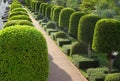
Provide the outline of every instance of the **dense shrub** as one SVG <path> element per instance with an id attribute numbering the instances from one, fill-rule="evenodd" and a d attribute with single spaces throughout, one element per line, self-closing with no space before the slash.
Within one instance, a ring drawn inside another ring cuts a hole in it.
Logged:
<path id="1" fill-rule="evenodd" d="M 85 16 L 85 13 L 79 12 L 75 12 L 70 16 L 69 27 L 68 31 L 69 35 L 70 35 L 75 38 L 77 38 L 78 30 L 78 24 L 80 19 L 84 14 Z"/>
<path id="2" fill-rule="evenodd" d="M 96 24 L 96 25 L 93 38 L 93 42 L 92 47 L 94 51 L 99 52 L 107 53 L 107 56 L 109 60 L 108 64 L 109 62 L 109 72 L 111 72 L 111 68 L 112 68 L 111 66 L 112 54 L 114 51 L 118 51 L 119 49 L 120 40 L 119 42 L 120 37 L 119 39 L 120 31 L 119 33 L 120 27 L 120 21 L 119 21 L 112 19 L 103 19 L 99 20 Z"/>
<path id="3" fill-rule="evenodd" d="M 62 38 L 57 38 L 57 45 L 61 47 L 64 45 L 70 45 L 71 44 L 71 40 Z"/>
<path id="4" fill-rule="evenodd" d="M 77 55 L 73 55 L 72 54 L 73 62 L 78 68 L 82 69 L 95 68 L 99 66 L 99 64 L 97 60 L 91 59 L 87 57 L 76 54 Z"/>
<path id="5" fill-rule="evenodd" d="M 50 16 L 51 10 L 53 6 L 52 5 L 48 5 L 46 8 L 45 13 L 45 18 L 46 16 L 49 20 L 50 18 Z"/>
<path id="6" fill-rule="evenodd" d="M 46 24 L 46 28 L 56 29 L 54 28 L 56 28 L 56 24 L 54 22 L 50 22 Z"/>
<path id="7" fill-rule="evenodd" d="M 114 66 L 115 67 L 119 69 L 120 69 L 120 54 L 118 54 L 115 59 L 113 64 Z"/>
<path id="8" fill-rule="evenodd" d="M 33 26 L 32 22 L 31 22 L 27 20 L 13 20 L 6 22 L 4 26 L 4 28 L 15 25 L 24 25 Z"/>
<path id="9" fill-rule="evenodd" d="M 45 3 L 41 3 L 39 9 L 39 14 L 42 14 L 43 5 L 47 4 Z"/>
<path id="10" fill-rule="evenodd" d="M 10 12 L 20 11 L 28 13 L 27 12 L 25 9 L 21 8 L 15 8 L 9 12 L 12 13 Z"/>
<path id="11" fill-rule="evenodd" d="M 12 5 L 11 3 L 10 10 L 13 10 L 15 8 L 22 8 L 22 5 L 21 4 L 13 3 Z"/>
<path id="12" fill-rule="evenodd" d="M 58 24 L 59 22 L 59 17 L 60 11 L 64 8 L 61 6 L 57 6 L 59 7 L 55 7 L 53 11 L 53 16 L 52 20 Z"/>
<path id="13" fill-rule="evenodd" d="M 44 18 L 42 14 L 38 14 L 40 15 L 36 15 L 38 16 L 34 19 L 39 20 L 40 20 Z"/>
<path id="14" fill-rule="evenodd" d="M 51 8 L 50 19 L 52 22 L 53 20 L 53 13 L 54 9 L 58 6 L 54 6 Z"/>
<path id="15" fill-rule="evenodd" d="M 55 38 L 55 39 L 60 38 L 68 39 L 68 37 L 66 33 L 62 31 L 60 31 L 56 33 Z"/>
<path id="16" fill-rule="evenodd" d="M 22 15 L 16 15 L 18 16 L 14 16 L 8 19 L 11 20 L 26 20 L 30 21 L 32 20 L 28 17 L 30 16 Z"/>
<path id="17" fill-rule="evenodd" d="M 14 26 L 6 28 L 0 31 L 0 65 L 0 73 L 1 71 L 0 81 L 8 81 L 6 80 L 13 81 L 47 81 L 48 77 L 48 58 L 47 45 L 45 39 L 41 33 L 36 29 L 30 26 L 23 26 L 17 25 L 19 26 Z"/>
<path id="18" fill-rule="evenodd" d="M 68 30 L 69 24 L 69 20 L 71 15 L 75 10 L 71 8 L 65 8 L 61 10 L 59 17 L 59 24 L 58 25 L 62 28 L 64 29 L 65 28 L 68 32 L 67 28 Z"/>
<path id="19" fill-rule="evenodd" d="M 101 68 L 93 68 L 87 69 L 88 79 L 91 81 L 104 81 L 104 80 L 106 76 L 105 71 L 107 71 L 107 68 L 105 67 Z"/>
<path id="20" fill-rule="evenodd" d="M 38 1 L 35 6 L 35 11 L 38 12 L 39 12 L 40 5 L 42 2 L 43 1 Z"/>
<path id="21" fill-rule="evenodd" d="M 45 16 L 46 9 L 48 5 L 47 3 L 43 5 L 42 10 L 42 15 Z"/>
<path id="22" fill-rule="evenodd" d="M 35 7 L 38 1 L 33 1 L 32 3 L 32 7 L 33 11 L 35 11 Z"/>
<path id="23" fill-rule="evenodd" d="M 77 54 L 87 54 L 87 45 L 84 43 L 80 41 L 81 42 L 76 42 L 72 44 L 70 51 L 71 56 L 72 55 Z"/>
<path id="24" fill-rule="evenodd" d="M 29 15 L 25 12 L 21 11 L 14 11 L 16 12 L 12 12 L 9 14 L 9 18 L 13 16 L 20 15 L 27 15 L 27 16 Z"/>
<path id="25" fill-rule="evenodd" d="M 120 81 L 120 73 L 115 73 L 111 74 L 108 74 L 105 79 L 105 81 Z"/>

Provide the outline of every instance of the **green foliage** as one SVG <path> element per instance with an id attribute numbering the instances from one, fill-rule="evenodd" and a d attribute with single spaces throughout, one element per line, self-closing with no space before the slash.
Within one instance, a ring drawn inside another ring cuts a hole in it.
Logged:
<path id="1" fill-rule="evenodd" d="M 62 31 L 60 31 L 56 33 L 55 38 L 57 39 L 58 38 L 62 38 L 67 39 L 68 37 L 66 33 Z"/>
<path id="2" fill-rule="evenodd" d="M 28 13 L 27 12 L 25 9 L 21 8 L 15 8 L 9 12 L 12 13 L 10 12 L 20 11 Z"/>
<path id="3" fill-rule="evenodd" d="M 72 55 L 73 62 L 78 68 L 83 69 L 94 68 L 99 66 L 99 65 L 97 60 L 91 59 L 87 57 L 76 54 L 77 55 Z"/>
<path id="4" fill-rule="evenodd" d="M 76 42 L 72 44 L 70 51 L 71 56 L 72 55 L 77 54 L 87 54 L 87 45 L 84 43 L 80 41 L 81 42 Z"/>
<path id="5" fill-rule="evenodd" d="M 47 3 L 43 5 L 42 10 L 42 15 L 45 16 L 47 6 L 49 5 Z"/>
<path id="6" fill-rule="evenodd" d="M 11 3 L 10 10 L 13 10 L 15 8 L 22 8 L 22 5 L 21 4 L 13 3 L 12 5 Z"/>
<path id="7" fill-rule="evenodd" d="M 92 42 L 94 30 L 96 22 L 100 19 L 100 17 L 92 14 L 89 14 L 82 16 L 79 22 L 78 29 L 78 40 L 81 41 L 81 40 L 85 42 L 87 44 L 91 44 Z"/>
<path id="8" fill-rule="evenodd" d="M 48 5 L 46 8 L 45 12 L 45 16 L 49 19 L 50 19 L 51 10 L 53 6 L 52 5 Z"/>
<path id="9" fill-rule="evenodd" d="M 49 22 L 46 24 L 46 28 L 56 29 L 54 28 L 56 28 L 56 24 L 53 22 Z"/>
<path id="10" fill-rule="evenodd" d="M 47 4 L 45 3 L 41 3 L 39 9 L 39 14 L 42 14 L 43 5 Z"/>
<path id="11" fill-rule="evenodd" d="M 120 73 L 115 73 L 111 74 L 108 74 L 105 79 L 105 81 L 120 81 Z"/>
<path id="12" fill-rule="evenodd" d="M 105 67 L 101 68 L 91 68 L 87 70 L 88 78 L 90 81 L 104 81 L 104 80 L 106 76 L 105 71 L 107 71 L 107 68 Z"/>
<path id="13" fill-rule="evenodd" d="M 114 68 L 115 67 L 119 69 L 120 69 L 120 54 L 118 54 L 115 59 L 114 62 L 113 66 L 114 64 Z"/>
<path id="14" fill-rule="evenodd" d="M 78 30 L 78 24 L 80 19 L 84 14 L 85 16 L 85 13 L 79 12 L 75 12 L 70 16 L 69 27 L 68 31 L 69 35 L 70 35 L 75 38 L 77 38 Z"/>
<path id="15" fill-rule="evenodd" d="M 20 15 L 24 15 L 28 16 L 29 15 L 25 12 L 21 11 L 14 11 L 16 12 L 12 12 L 9 14 L 9 18 L 15 16 Z"/>
<path id="16" fill-rule="evenodd" d="M 41 6 L 42 1 L 38 1 L 35 6 L 35 11 L 38 12 L 39 12 L 40 4 Z"/>
<path id="17" fill-rule="evenodd" d="M 59 17 L 59 24 L 57 24 L 61 27 L 66 28 L 68 29 L 69 25 L 69 20 L 72 13 L 76 11 L 75 10 L 71 8 L 65 8 L 61 10 Z"/>
<path id="18" fill-rule="evenodd" d="M 48 54 L 46 41 L 42 34 L 36 29 L 30 26 L 22 26 L 18 25 L 16 26 L 12 26 L 4 29 L 0 31 L 0 65 L 0 73 L 1 71 L 0 81 L 8 81 L 6 80 L 13 81 L 47 81 L 48 77 L 48 65 L 49 67 L 48 60 Z"/>
<path id="19" fill-rule="evenodd" d="M 13 20 L 26 20 L 30 21 L 32 20 L 28 17 L 30 16 L 22 15 L 16 15 L 18 16 L 14 16 L 8 19 L 10 20 L 8 21 Z"/>
<path id="20" fill-rule="evenodd" d="M 59 7 L 55 7 L 53 11 L 53 19 L 52 20 L 58 24 L 59 22 L 59 17 L 60 11 L 64 8 L 61 6 L 57 6 Z"/>
<path id="21" fill-rule="evenodd" d="M 71 40 L 62 38 L 57 38 L 57 45 L 61 47 L 64 45 L 70 45 L 71 44 Z"/>
<path id="22" fill-rule="evenodd" d="M 120 44 L 119 40 L 119 36 L 120 32 L 119 33 L 120 26 L 120 22 L 116 20 L 112 19 L 103 19 L 99 20 L 96 24 L 96 25 L 94 33 L 93 42 L 92 47 L 94 51 L 100 52 L 109 53 L 113 51 L 117 51 L 119 48 L 119 44 Z"/>
<path id="23" fill-rule="evenodd" d="M 58 6 L 54 6 L 51 8 L 50 19 L 51 20 L 53 21 L 53 13 L 54 9 Z"/>

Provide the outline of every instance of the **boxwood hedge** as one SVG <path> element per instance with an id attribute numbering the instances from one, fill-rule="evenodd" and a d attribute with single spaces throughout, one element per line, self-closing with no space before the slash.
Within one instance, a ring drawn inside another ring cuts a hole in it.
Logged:
<path id="1" fill-rule="evenodd" d="M 45 13 L 45 18 L 46 16 L 49 20 L 50 18 L 51 10 L 53 6 L 52 5 L 48 5 L 46 8 Z"/>
<path id="2" fill-rule="evenodd" d="M 42 2 L 43 1 L 38 1 L 35 6 L 35 11 L 38 12 L 39 12 L 40 5 Z"/>
<path id="3" fill-rule="evenodd" d="M 58 6 L 54 6 L 51 8 L 50 19 L 52 22 L 53 20 L 53 13 L 54 9 Z"/>
<path id="4" fill-rule="evenodd" d="M 15 8 L 22 8 L 22 5 L 21 4 L 13 3 L 12 5 L 11 3 L 10 10 L 13 10 Z"/>
<path id="5" fill-rule="evenodd" d="M 105 81 L 120 81 L 120 73 L 115 73 L 111 74 L 108 74 L 105 79 Z"/>
<path id="6" fill-rule="evenodd" d="M 78 30 L 78 24 L 80 19 L 84 14 L 85 16 L 85 13 L 79 12 L 75 12 L 70 16 L 69 27 L 68 31 L 69 35 L 70 35 L 75 38 L 77 38 Z"/>
<path id="7" fill-rule="evenodd" d="M 48 77 L 48 54 L 46 41 L 42 34 L 37 30 L 34 28 L 30 26 L 24 26 L 16 25 L 18 26 L 14 26 L 6 28 L 0 31 L 0 81 L 34 81 L 47 81 Z"/>
<path id="8" fill-rule="evenodd" d="M 69 25 L 69 20 L 71 15 L 75 10 L 71 8 L 65 8 L 61 10 L 59 17 L 59 24 L 58 24 L 61 28 L 65 29 L 68 29 Z"/>
<path id="9" fill-rule="evenodd" d="M 9 12 L 11 12 L 20 11 L 28 13 L 27 12 L 25 9 L 21 8 L 14 8 L 14 9 Z"/>

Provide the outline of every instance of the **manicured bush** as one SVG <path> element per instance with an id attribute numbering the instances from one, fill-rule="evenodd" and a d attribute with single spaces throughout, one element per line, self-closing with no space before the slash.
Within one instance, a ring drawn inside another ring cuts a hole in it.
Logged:
<path id="1" fill-rule="evenodd" d="M 28 13 L 27 12 L 25 9 L 21 8 L 14 8 L 14 9 L 9 12 L 11 12 L 20 11 Z"/>
<path id="2" fill-rule="evenodd" d="M 65 8 L 61 10 L 59 17 L 59 24 L 58 25 L 62 28 L 67 30 L 68 32 L 67 28 L 68 30 L 69 24 L 69 20 L 71 15 L 75 10 L 71 8 Z"/>
<path id="3" fill-rule="evenodd" d="M 33 1 L 32 3 L 32 7 L 33 11 L 35 11 L 35 7 L 38 1 Z"/>
<path id="4" fill-rule="evenodd" d="M 66 33 L 62 31 L 58 31 L 60 32 L 57 32 L 55 36 L 55 41 L 57 38 L 61 38 L 68 39 L 68 37 Z"/>
<path id="5" fill-rule="evenodd" d="M 64 45 L 70 45 L 71 44 L 71 40 L 62 38 L 57 38 L 57 45 L 61 47 Z"/>
<path id="6" fill-rule="evenodd" d="M 120 73 L 115 73 L 111 74 L 108 74 L 105 79 L 105 81 L 120 81 Z"/>
<path id="7" fill-rule="evenodd" d="M 27 20 L 12 20 L 7 22 L 6 22 L 4 26 L 4 28 L 9 27 L 15 25 L 24 25 L 33 26 L 32 22 L 31 22 Z"/>
<path id="8" fill-rule="evenodd" d="M 51 10 L 53 6 L 52 5 L 48 5 L 46 8 L 45 13 L 45 18 L 46 16 L 49 20 L 50 18 Z"/>
<path id="9" fill-rule="evenodd" d="M 85 13 L 79 12 L 75 12 L 70 16 L 69 27 L 68 32 L 70 36 L 75 37 L 73 38 L 77 38 L 78 30 L 78 24 L 80 19 L 84 14 L 85 16 Z"/>
<path id="10" fill-rule="evenodd" d="M 93 81 L 104 81 L 104 80 L 106 76 L 105 71 L 107 71 L 107 68 L 105 67 L 101 68 L 93 68 L 87 69 L 88 79 L 88 80 Z"/>
<path id="11" fill-rule="evenodd" d="M 30 21 L 32 20 L 28 17 L 30 16 L 22 15 L 16 15 L 18 16 L 14 16 L 8 19 L 10 20 L 8 21 L 13 20 L 26 20 Z"/>
<path id="12" fill-rule="evenodd" d="M 38 1 L 35 6 L 35 11 L 38 12 L 39 12 L 40 5 L 42 2 L 43 1 Z"/>
<path id="13" fill-rule="evenodd" d="M 49 22 L 46 24 L 46 28 L 56 29 L 56 24 L 53 22 Z"/>
<path id="14" fill-rule="evenodd" d="M 47 3 L 43 5 L 42 10 L 42 15 L 45 16 L 46 9 L 48 5 Z"/>
<path id="15" fill-rule="evenodd" d="M 64 8 L 61 6 L 57 6 L 59 7 L 55 7 L 53 11 L 53 16 L 52 20 L 58 24 L 59 22 L 59 17 L 60 11 Z"/>
<path id="16" fill-rule="evenodd" d="M 25 12 L 21 11 L 14 11 L 16 12 L 12 12 L 9 14 L 9 18 L 17 15 L 24 15 L 28 16 L 29 15 Z"/>
<path id="17" fill-rule="evenodd" d="M 42 14 L 43 5 L 47 4 L 45 3 L 41 3 L 39 9 L 39 14 Z"/>
<path id="18" fill-rule="evenodd" d="M 22 26 L 18 25 L 16 26 L 12 26 L 4 29 L 0 31 L 0 65 L 1 72 L 0 81 L 8 81 L 6 80 L 13 81 L 47 81 L 48 77 L 48 65 L 49 67 L 48 60 L 48 54 L 46 41 L 42 34 L 36 29 L 30 26 Z"/>
<path id="19" fill-rule="evenodd" d="M 113 64 L 114 66 L 115 67 L 119 69 L 120 69 L 120 54 L 118 54 L 115 59 Z"/>
<path id="20" fill-rule="evenodd" d="M 53 20 L 53 13 L 54 9 L 58 6 L 54 6 L 51 8 L 50 19 L 52 22 Z"/>
<path id="21" fill-rule="evenodd" d="M 37 15 L 38 16 L 34 19 L 38 20 L 42 20 L 44 18 L 42 14 L 41 14 Z"/>
<path id="22" fill-rule="evenodd" d="M 64 45 L 63 44 L 62 49 L 65 54 L 70 55 L 70 50 L 72 45 L 71 44 L 69 45 Z"/>
<path id="23" fill-rule="evenodd" d="M 103 19 L 99 20 L 96 24 L 96 25 L 94 33 L 93 40 L 92 49 L 97 52 L 102 52 L 107 54 L 107 56 L 109 63 L 108 61 L 109 65 L 109 72 L 111 72 L 111 67 L 112 69 L 111 65 L 112 67 L 111 63 L 112 57 L 112 53 L 116 51 L 119 51 L 119 47 L 120 43 L 119 38 L 120 40 L 119 36 L 120 34 L 119 29 L 120 31 L 120 21 L 119 21 L 112 19 Z"/>
<path id="24" fill-rule="evenodd" d="M 13 3 L 12 5 L 11 3 L 10 10 L 13 10 L 15 8 L 22 8 L 22 5 L 21 4 Z"/>
<path id="25" fill-rule="evenodd" d="M 72 55 L 77 54 L 87 54 L 87 45 L 83 42 L 79 41 L 81 42 L 76 42 L 72 44 L 70 51 L 71 56 Z"/>

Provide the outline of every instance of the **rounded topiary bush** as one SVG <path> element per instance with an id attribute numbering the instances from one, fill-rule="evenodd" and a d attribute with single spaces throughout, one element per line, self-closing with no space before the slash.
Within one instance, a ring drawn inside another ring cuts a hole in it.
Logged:
<path id="1" fill-rule="evenodd" d="M 50 19 L 52 22 L 53 20 L 53 13 L 54 9 L 58 6 L 54 6 L 51 8 Z"/>
<path id="2" fill-rule="evenodd" d="M 56 28 L 56 24 L 54 22 L 50 22 L 46 24 L 46 28 L 50 28 L 55 29 Z"/>
<path id="3" fill-rule="evenodd" d="M 53 21 L 57 23 L 58 25 L 59 21 L 59 17 L 60 11 L 64 8 L 62 6 L 58 6 L 57 8 L 56 6 L 53 12 Z"/>
<path id="4" fill-rule="evenodd" d="M 8 26 L 13 26 L 17 24 L 17 20 L 12 20 L 10 21 L 9 21 L 5 23 L 3 28 L 10 27 Z"/>
<path id="5" fill-rule="evenodd" d="M 87 45 L 83 42 L 79 41 L 81 42 L 76 42 L 72 44 L 70 51 L 71 56 L 72 55 L 77 54 L 87 54 L 88 53 L 87 50 Z"/>
<path id="6" fill-rule="evenodd" d="M 79 12 L 75 12 L 70 16 L 69 27 L 68 31 L 69 35 L 70 35 L 75 38 L 77 38 L 78 30 L 78 24 L 80 19 L 84 14 L 85 16 L 85 13 Z"/>
<path id="7" fill-rule="evenodd" d="M 115 73 L 111 74 L 108 74 L 105 79 L 105 81 L 120 81 L 120 73 Z"/>
<path id="8" fill-rule="evenodd" d="M 43 1 L 38 1 L 35 6 L 35 11 L 38 12 L 39 12 L 40 5 L 42 2 Z"/>
<path id="9" fill-rule="evenodd" d="M 22 5 L 20 4 L 13 3 L 12 5 L 11 3 L 10 10 L 13 10 L 15 8 L 22 8 Z"/>
<path id="10" fill-rule="evenodd" d="M 48 5 L 46 8 L 45 13 L 45 18 L 46 16 L 49 20 L 50 19 L 51 9 L 52 9 L 52 5 Z"/>
<path id="11" fill-rule="evenodd" d="M 13 12 L 18 11 L 27 12 L 25 9 L 21 8 L 15 8 L 9 12 Z"/>
<path id="12" fill-rule="evenodd" d="M 16 12 L 12 12 L 9 14 L 9 18 L 13 16 L 20 15 L 27 15 L 27 16 L 29 15 L 25 12 L 21 11 L 14 11 Z"/>
<path id="13" fill-rule="evenodd" d="M 30 26 L 22 26 L 18 25 L 16 26 L 12 26 L 4 29 L 0 31 L 0 73 L 1 71 L 0 81 L 8 81 L 6 80 L 13 81 L 47 81 L 48 77 L 48 54 L 46 41 L 42 34 L 36 29 Z"/>
<path id="14" fill-rule="evenodd" d="M 55 39 L 60 38 L 62 38 L 67 39 L 68 37 L 66 33 L 62 31 L 60 31 L 56 33 L 55 38 Z"/>
<path id="15" fill-rule="evenodd" d="M 69 25 L 69 20 L 71 15 L 75 10 L 71 8 L 65 8 L 61 10 L 59 17 L 59 24 L 58 24 L 60 27 L 68 29 Z"/>
<path id="16" fill-rule="evenodd" d="M 49 5 L 47 3 L 43 5 L 42 10 L 42 15 L 45 16 L 47 6 Z"/>
<path id="17" fill-rule="evenodd" d="M 39 14 L 42 14 L 42 11 L 43 5 L 47 4 L 45 3 L 41 3 L 39 9 Z"/>
<path id="18" fill-rule="evenodd" d="M 16 15 L 18 16 L 14 16 L 8 19 L 10 20 L 8 21 L 13 20 L 26 20 L 30 21 L 32 20 L 28 17 L 30 16 L 22 15 Z"/>

